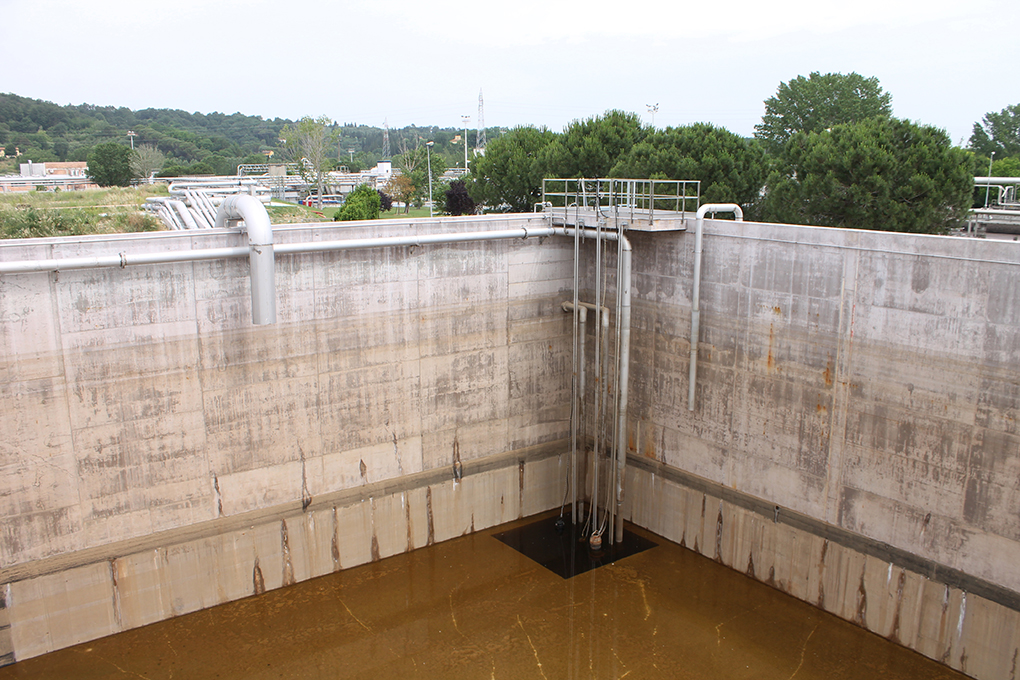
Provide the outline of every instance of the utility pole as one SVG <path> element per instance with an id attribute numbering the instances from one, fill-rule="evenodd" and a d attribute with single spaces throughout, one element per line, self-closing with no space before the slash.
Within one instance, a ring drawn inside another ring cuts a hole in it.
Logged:
<path id="1" fill-rule="evenodd" d="M 133 131 L 128 131 L 127 134 L 129 138 L 131 145 L 131 149 L 134 150 L 134 145 L 133 141 L 135 136 L 138 134 Z"/>
<path id="2" fill-rule="evenodd" d="M 464 166 L 466 172 L 468 169 L 468 126 L 471 117 L 468 115 L 462 115 L 462 119 L 464 124 Z"/>
<path id="3" fill-rule="evenodd" d="M 432 191 L 431 157 L 430 156 L 431 149 L 434 143 L 433 141 L 429 141 L 426 143 L 427 151 L 427 169 L 429 181 L 429 195 L 430 217 L 434 217 L 434 211 Z"/>

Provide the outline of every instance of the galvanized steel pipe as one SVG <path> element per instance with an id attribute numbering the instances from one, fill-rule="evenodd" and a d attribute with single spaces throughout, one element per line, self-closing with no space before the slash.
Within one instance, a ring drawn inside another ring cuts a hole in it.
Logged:
<path id="1" fill-rule="evenodd" d="M 263 325 L 276 323 L 276 315 L 275 262 L 272 227 L 267 211 L 261 202 L 253 196 L 241 194 L 226 197 L 218 209 L 215 226 L 219 228 L 227 226 L 227 221 L 244 220 L 249 240 L 250 279 L 252 300 L 252 320 L 254 325 Z"/>
<path id="2" fill-rule="evenodd" d="M 697 364 L 697 357 L 700 327 L 700 286 L 702 249 L 704 218 L 706 214 L 723 212 L 728 213 L 734 213 L 736 221 L 743 221 L 743 213 L 741 207 L 735 204 L 704 204 L 697 212 L 694 259 L 691 329 L 688 409 L 694 411 Z"/>

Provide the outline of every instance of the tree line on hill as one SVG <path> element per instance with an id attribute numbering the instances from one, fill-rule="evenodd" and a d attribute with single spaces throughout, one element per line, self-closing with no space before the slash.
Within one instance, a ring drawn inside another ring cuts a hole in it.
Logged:
<path id="1" fill-rule="evenodd" d="M 441 210 L 471 211 L 476 203 L 488 210 L 528 211 L 541 199 L 542 178 L 611 177 L 700 180 L 702 202 L 736 202 L 749 218 L 800 224 L 938 233 L 963 223 L 967 210 L 985 197 L 972 186 L 975 175 L 1020 176 L 1020 104 L 987 114 L 974 128 L 967 149 L 955 147 L 942 129 L 892 117 L 891 98 L 875 78 L 849 74 L 815 72 L 780 84 L 775 95 L 765 101 L 765 115 L 750 139 L 708 123 L 658 129 L 643 125 L 636 114 L 614 110 L 570 124 L 560 133 L 534 126 L 489 130 L 486 151 L 472 160 L 469 174 L 454 186 L 437 184 L 446 167 L 464 166 L 464 148 L 474 148 L 475 130 L 411 126 L 389 132 L 389 156 L 403 173 L 389 186 L 384 200 L 421 204 L 431 191 Z M 240 163 L 310 159 L 310 179 L 322 195 L 324 173 L 343 165 L 354 171 L 370 168 L 388 151 L 383 128 L 339 123 L 325 117 L 295 121 L 230 114 L 191 114 L 178 110 L 59 105 L 0 93 L 0 142 L 8 156 L 20 153 L 35 161 L 90 160 L 90 172 L 101 185 L 113 185 L 152 175 L 233 174 Z M 135 149 L 129 150 L 128 131 L 132 131 Z"/>
<path id="2" fill-rule="evenodd" d="M 300 122 L 280 118 L 268 119 L 240 114 L 205 114 L 166 109 L 145 109 L 136 111 L 123 107 L 106 107 L 87 104 L 62 106 L 48 102 L 0 92 L 0 145 L 6 158 L 15 157 L 40 163 L 55 161 L 85 161 L 98 145 L 114 144 L 135 150 L 133 163 L 135 176 L 170 176 L 212 174 L 231 175 L 236 173 L 238 165 L 292 160 L 281 141 L 283 132 L 289 125 L 292 129 Z M 353 171 L 369 169 L 382 159 L 398 155 L 402 144 L 413 146 L 418 139 L 434 140 L 433 152 L 451 167 L 464 164 L 463 129 L 411 126 L 389 131 L 391 154 L 385 155 L 385 129 L 378 127 L 330 121 L 333 144 L 329 150 L 329 170 L 343 165 Z M 476 131 L 468 129 L 469 149 L 475 145 Z M 486 134 L 498 135 L 498 128 L 490 128 Z M 108 147 L 105 155 L 117 154 Z"/>
<path id="3" fill-rule="evenodd" d="M 642 125 L 637 115 L 616 110 L 568 125 L 561 134 L 537 127 L 517 127 L 488 145 L 485 156 L 476 160 L 468 180 L 471 196 L 480 203 L 508 211 L 529 211 L 541 199 L 542 178 L 603 177 L 700 180 L 702 202 L 733 202 L 741 205 L 747 218 L 786 223 L 941 234 L 965 222 L 968 210 L 979 200 L 972 178 L 986 174 L 994 151 L 993 176 L 1020 176 L 1020 104 L 989 115 L 976 124 L 967 149 L 955 148 L 944 130 L 892 117 L 891 95 L 883 91 L 877 79 L 852 74 L 815 73 L 780 84 L 776 94 L 765 101 L 765 114 L 750 140 L 708 123 L 655 129 Z"/>

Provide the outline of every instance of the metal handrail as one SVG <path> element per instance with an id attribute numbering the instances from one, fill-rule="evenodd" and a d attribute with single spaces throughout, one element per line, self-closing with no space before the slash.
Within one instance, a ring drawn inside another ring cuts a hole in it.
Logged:
<path id="1" fill-rule="evenodd" d="M 542 210 L 553 213 L 575 207 L 584 210 L 591 210 L 604 217 L 627 218 L 632 221 L 637 217 L 654 221 L 656 211 L 674 213 L 685 219 L 688 213 L 696 213 L 700 203 L 700 181 L 690 180 L 622 179 L 612 178 L 545 178 L 542 185 L 542 200 L 536 206 L 542 205 Z"/>

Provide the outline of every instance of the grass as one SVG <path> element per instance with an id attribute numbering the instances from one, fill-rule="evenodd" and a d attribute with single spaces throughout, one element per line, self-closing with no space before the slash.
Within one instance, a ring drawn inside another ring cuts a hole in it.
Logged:
<path id="1" fill-rule="evenodd" d="M 142 211 L 141 207 L 147 197 L 167 195 L 167 187 L 163 185 L 142 185 L 137 187 L 103 189 L 86 191 L 36 191 L 0 194 L 0 238 L 26 238 L 151 231 L 162 230 L 162 224 L 155 215 Z"/>
<path id="2" fill-rule="evenodd" d="M 88 235 L 92 234 L 127 233 L 164 230 L 163 225 L 155 215 L 140 208 L 149 196 L 168 196 L 167 186 L 162 183 L 123 188 L 119 187 L 86 191 L 36 191 L 0 194 L 0 239 Z M 266 207 L 273 224 L 330 222 L 338 208 L 334 206 L 324 207 L 322 211 L 300 205 L 274 203 Z M 400 207 L 380 214 L 381 219 L 397 219 L 429 217 L 429 207 L 412 208 L 406 215 Z"/>
<path id="3" fill-rule="evenodd" d="M 403 208 L 394 208 L 390 211 L 381 213 L 379 218 L 386 219 L 399 219 L 423 217 L 429 217 L 430 215 L 429 209 L 426 205 L 420 208 L 411 208 L 408 214 L 403 213 Z"/>
<path id="4" fill-rule="evenodd" d="M 272 224 L 288 224 L 331 221 L 336 210 L 336 206 L 324 207 L 323 211 L 318 211 L 314 208 L 295 204 L 274 202 L 266 207 Z"/>
<path id="5" fill-rule="evenodd" d="M 267 207 L 272 224 L 289 224 L 315 222 L 332 221 L 333 216 L 339 207 L 334 206 L 326 206 L 319 212 L 313 207 L 307 207 L 299 205 L 275 203 Z M 387 212 L 380 213 L 380 219 L 401 219 L 421 217 L 429 217 L 429 207 L 416 208 L 412 207 L 406 216 L 401 208 L 395 208 Z"/>

